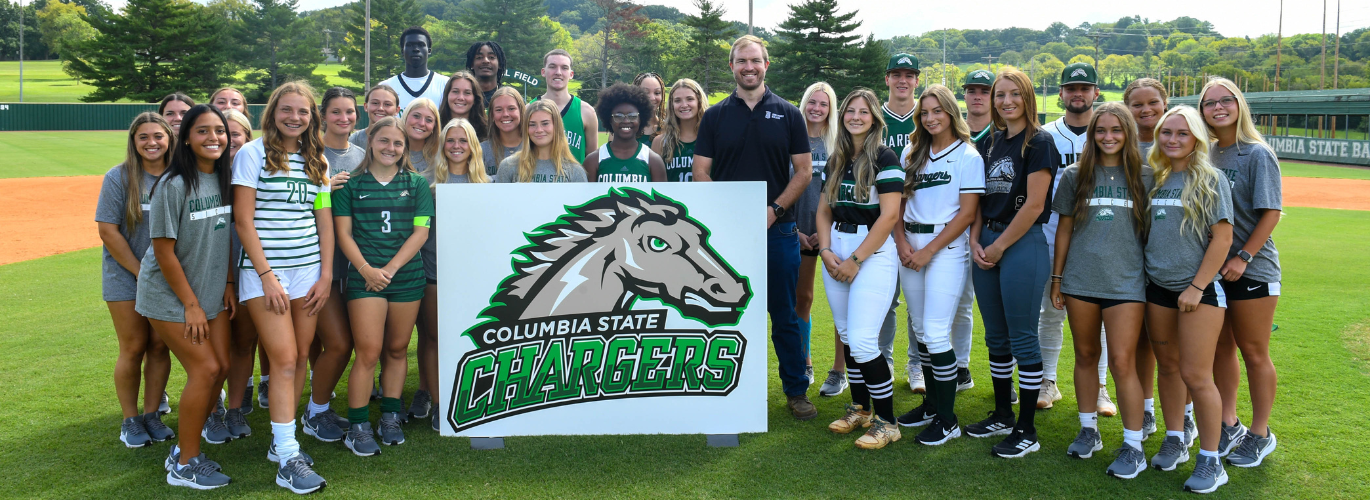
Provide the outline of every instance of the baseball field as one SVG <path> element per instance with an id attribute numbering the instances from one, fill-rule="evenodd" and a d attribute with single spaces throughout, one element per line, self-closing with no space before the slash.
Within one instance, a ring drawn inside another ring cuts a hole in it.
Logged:
<path id="1" fill-rule="evenodd" d="M 966 437 L 937 448 L 917 445 L 910 434 L 884 450 L 862 451 L 851 445 L 856 436 L 833 435 L 824 427 L 841 414 L 846 398 L 814 398 L 821 416 L 802 423 L 790 418 L 772 368 L 768 433 L 742 435 L 740 448 L 709 449 L 701 435 L 507 438 L 504 451 L 472 451 L 466 438 L 439 438 L 422 421 L 406 426 L 408 442 L 369 459 L 355 457 L 339 443 L 326 444 L 301 435 L 302 444 L 330 485 L 322 495 L 347 498 L 670 497 L 852 498 L 857 497 L 974 498 L 1177 498 L 1194 461 L 1173 472 L 1147 471 L 1135 480 L 1121 481 L 1103 474 L 1112 456 L 1106 452 L 1084 461 L 1068 458 L 1064 451 L 1078 429 L 1070 371 L 1073 354 L 1067 341 L 1058 380 L 1066 398 L 1037 417 L 1043 451 L 1012 462 L 989 456 L 991 442 Z M 118 345 L 105 306 L 100 300 L 100 254 L 93 216 L 101 175 L 123 157 L 123 132 L 0 133 L 0 294 L 0 462 L 0 496 L 56 498 L 281 497 L 289 495 L 271 482 L 274 465 L 264 459 L 270 435 L 265 410 L 249 414 L 254 436 L 205 449 L 235 481 L 227 488 L 205 493 L 167 487 L 161 466 L 168 444 L 130 450 L 117 441 L 120 419 L 111 376 Z M 1271 344 L 1280 382 L 1272 423 L 1280 448 L 1258 469 L 1227 468 L 1232 482 L 1216 494 L 1224 498 L 1365 498 L 1370 491 L 1370 412 L 1370 258 L 1370 170 L 1284 163 L 1286 213 L 1275 233 L 1284 271 L 1284 288 Z M 978 386 L 961 394 L 956 409 L 964 422 L 977 420 L 993 406 L 983 342 L 977 340 L 971 359 Z M 831 323 L 820 280 L 814 310 L 813 358 L 820 377 L 832 360 Z M 1099 422 L 1108 450 L 1121 442 L 1121 423 L 1116 416 Z M 899 412 L 919 401 L 903 384 L 895 395 Z M 170 384 L 173 410 L 185 375 L 176 367 Z M 1244 390 L 1238 413 L 1248 420 L 1250 409 Z M 1160 439 L 1145 442 L 1148 456 L 1156 452 Z M 416 364 L 412 359 L 408 393 L 413 393 Z M 895 353 L 904 353 L 908 341 L 900 335 Z M 165 418 L 175 428 L 175 413 Z"/>

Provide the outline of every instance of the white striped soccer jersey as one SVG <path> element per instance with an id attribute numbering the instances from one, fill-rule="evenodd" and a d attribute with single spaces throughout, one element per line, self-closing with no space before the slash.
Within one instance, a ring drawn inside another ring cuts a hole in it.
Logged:
<path id="1" fill-rule="evenodd" d="M 297 153 L 289 154 L 287 160 L 290 170 L 286 172 L 267 173 L 266 158 L 262 139 L 258 138 L 243 145 L 234 158 L 232 184 L 256 189 L 256 203 L 254 221 L 268 264 L 274 269 L 303 268 L 320 263 L 319 243 L 314 210 L 329 207 L 330 185 L 325 181 L 322 186 L 313 184 L 304 170 L 306 160 Z M 241 267 L 252 267 L 245 251 L 238 262 Z"/>

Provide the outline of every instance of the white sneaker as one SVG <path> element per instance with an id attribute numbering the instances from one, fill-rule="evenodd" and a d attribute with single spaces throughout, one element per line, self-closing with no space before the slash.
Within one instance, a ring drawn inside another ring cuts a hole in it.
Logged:
<path id="1" fill-rule="evenodd" d="M 923 373 L 921 369 L 921 365 L 911 363 L 906 365 L 906 372 L 909 385 L 912 392 L 917 393 L 926 393 L 926 384 Z"/>
<path id="2" fill-rule="evenodd" d="M 1041 385 L 1037 405 L 1037 409 L 1048 409 L 1053 407 L 1055 401 L 1061 400 L 1062 396 L 1057 387 L 1056 380 L 1045 379 Z"/>
<path id="3" fill-rule="evenodd" d="M 1118 412 L 1116 405 L 1112 402 L 1107 390 L 1107 387 L 1101 385 L 1099 391 L 1097 402 L 1097 414 L 1101 417 L 1109 417 L 1116 416 Z"/>

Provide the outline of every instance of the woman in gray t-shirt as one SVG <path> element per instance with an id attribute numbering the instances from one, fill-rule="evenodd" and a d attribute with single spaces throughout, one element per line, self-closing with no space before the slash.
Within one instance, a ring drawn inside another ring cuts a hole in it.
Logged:
<path id="1" fill-rule="evenodd" d="M 165 345 L 153 332 L 149 321 L 135 310 L 137 279 L 141 266 L 141 259 L 149 246 L 148 213 L 150 191 L 163 171 L 174 140 L 170 126 L 157 113 L 145 112 L 136 117 L 130 127 L 126 149 L 129 153 L 124 162 L 106 172 L 100 192 L 95 217 L 103 248 L 101 281 L 103 298 L 107 303 L 119 345 L 119 352 L 115 368 L 115 387 L 123 417 L 119 439 L 130 448 L 145 446 L 174 437 L 174 433 L 161 422 L 159 410 L 170 369 L 170 357 Z M 148 382 L 140 411 L 138 396 L 145 357 Z"/>
<path id="2" fill-rule="evenodd" d="M 801 344 L 807 366 L 808 375 L 812 383 L 813 371 L 810 352 L 812 323 L 811 310 L 814 299 L 814 286 L 818 259 L 816 215 L 825 178 L 824 174 L 830 149 L 837 135 L 838 113 L 832 111 L 840 102 L 829 84 L 818 81 L 807 88 L 800 103 L 807 129 L 812 161 L 812 175 L 810 183 L 795 201 L 793 206 L 800 245 L 801 262 L 797 292 L 796 309 L 799 313 Z M 840 356 L 834 356 L 833 364 L 821 389 L 828 389 L 821 395 L 832 396 L 841 392 L 842 385 L 846 383 L 844 358 Z M 833 334 L 836 353 L 842 353 L 841 341 L 835 330 Z"/>

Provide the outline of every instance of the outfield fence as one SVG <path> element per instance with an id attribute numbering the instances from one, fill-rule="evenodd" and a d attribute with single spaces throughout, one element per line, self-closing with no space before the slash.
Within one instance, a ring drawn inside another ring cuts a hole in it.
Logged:
<path id="1" fill-rule="evenodd" d="M 158 105 L 153 103 L 0 103 L 0 131 L 41 131 L 126 130 L 137 115 L 147 111 L 156 112 Z M 266 106 L 262 104 L 250 104 L 246 107 L 255 126 Z M 368 117 L 359 105 L 357 128 L 367 127 Z"/>

